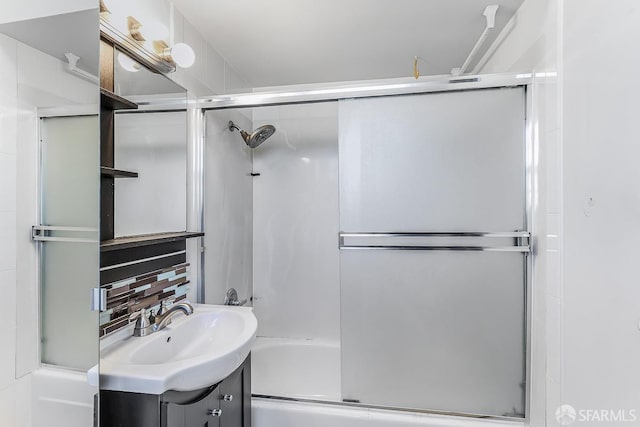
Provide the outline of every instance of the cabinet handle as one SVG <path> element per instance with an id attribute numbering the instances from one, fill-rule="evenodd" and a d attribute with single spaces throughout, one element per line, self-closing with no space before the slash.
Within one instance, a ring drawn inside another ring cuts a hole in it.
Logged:
<path id="1" fill-rule="evenodd" d="M 211 409 L 208 411 L 208 415 L 218 417 L 222 415 L 222 410 L 220 409 Z"/>
<path id="2" fill-rule="evenodd" d="M 227 401 L 232 401 L 233 399 L 233 395 L 225 394 L 220 396 L 220 400 Z"/>

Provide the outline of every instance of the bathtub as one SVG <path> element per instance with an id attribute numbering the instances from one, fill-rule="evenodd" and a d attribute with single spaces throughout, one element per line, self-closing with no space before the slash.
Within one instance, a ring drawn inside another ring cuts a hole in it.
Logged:
<path id="1" fill-rule="evenodd" d="M 94 396 L 97 391 L 95 387 L 88 386 L 86 372 L 82 372 L 44 366 L 32 373 L 32 407 L 32 427 L 93 427 L 94 406 Z"/>
<path id="2" fill-rule="evenodd" d="M 341 404 L 340 383 L 340 343 L 328 341 L 304 340 L 258 337 L 252 349 L 252 427 L 517 427 L 524 427 L 524 421 L 498 420 L 389 410 Z M 310 401 L 328 401 L 327 403 Z"/>
<path id="3" fill-rule="evenodd" d="M 252 348 L 252 394 L 257 395 L 278 396 L 282 397 L 315 400 L 341 401 L 340 388 L 340 348 L 338 342 L 314 340 L 294 339 L 268 338 L 258 337 Z"/>

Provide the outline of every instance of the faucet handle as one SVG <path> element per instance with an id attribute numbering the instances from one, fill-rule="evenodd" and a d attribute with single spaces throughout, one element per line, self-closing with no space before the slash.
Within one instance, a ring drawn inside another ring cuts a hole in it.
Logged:
<path id="1" fill-rule="evenodd" d="M 156 317 L 158 317 L 162 316 L 165 312 L 167 307 L 166 306 L 166 302 L 167 304 L 168 300 L 161 300 L 160 302 L 160 306 L 156 315 Z"/>
<path id="2" fill-rule="evenodd" d="M 247 303 L 247 299 L 246 299 L 239 301 L 238 298 L 237 290 L 234 288 L 229 288 L 225 296 L 224 305 L 235 306 L 241 306 Z"/>
<path id="3" fill-rule="evenodd" d="M 142 309 L 138 311 L 133 313 L 129 316 L 129 320 L 132 321 L 137 319 L 136 323 L 134 327 L 134 331 L 133 336 L 140 337 L 148 335 L 153 332 L 153 326 L 151 322 L 147 313 L 146 309 L 142 308 Z"/>

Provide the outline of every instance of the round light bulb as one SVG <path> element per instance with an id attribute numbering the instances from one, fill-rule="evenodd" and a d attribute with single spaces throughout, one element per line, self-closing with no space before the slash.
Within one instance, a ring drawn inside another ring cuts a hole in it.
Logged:
<path id="1" fill-rule="evenodd" d="M 171 48 L 171 52 L 170 54 L 173 61 L 179 66 L 183 68 L 189 68 L 194 64 L 195 60 L 195 54 L 192 48 L 188 45 L 184 43 L 177 43 Z"/>
<path id="2" fill-rule="evenodd" d="M 137 72 L 140 70 L 141 66 L 140 64 L 127 55 L 120 52 L 118 55 L 118 62 L 121 67 L 125 70 L 131 72 Z"/>

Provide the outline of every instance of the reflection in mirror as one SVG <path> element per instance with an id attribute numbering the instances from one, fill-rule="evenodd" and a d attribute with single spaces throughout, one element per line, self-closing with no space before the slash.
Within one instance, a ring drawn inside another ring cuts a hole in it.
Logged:
<path id="1" fill-rule="evenodd" d="M 155 70 L 138 61 L 121 46 L 102 35 L 101 46 L 101 112 L 101 176 L 101 260 L 100 283 L 107 296 L 106 307 L 100 319 L 101 357 L 107 354 L 132 335 L 134 316 L 146 317 L 146 313 L 158 313 L 163 303 L 166 310 L 170 303 L 184 299 L 190 289 L 186 259 L 186 243 L 187 137 L 186 90 Z M 109 401 L 105 394 L 114 390 L 101 383 L 101 407 L 108 407 Z M 97 385 L 101 366 L 96 366 L 89 371 L 89 382 Z M 113 422 L 113 411 L 102 411 L 101 423 L 108 426 Z"/>
<path id="2" fill-rule="evenodd" d="M 186 180 L 187 152 L 186 91 L 167 77 L 149 69 L 116 47 L 114 65 L 114 93 L 138 104 L 138 109 L 118 110 L 115 114 L 114 159 L 116 168 L 135 172 L 139 175 L 134 179 L 115 179 L 115 192 L 114 237 L 128 236 L 166 232 L 186 231 Z"/>
<path id="3" fill-rule="evenodd" d="M 13 219 L 11 238 L 14 246 L 10 252 L 5 251 L 5 223 L 0 224 L 0 271 L 12 271 L 11 279 L 3 273 L 0 279 L 0 289 L 5 297 L 3 306 L 11 311 L 12 319 L 2 317 L 2 325 L 10 324 L 12 336 L 6 337 L 2 332 L 0 389 L 7 390 L 19 405 L 0 405 L 0 426 L 49 426 L 52 419 L 64 426 L 82 427 L 93 424 L 93 396 L 99 390 L 86 384 L 86 371 L 98 361 L 97 327 L 100 312 L 91 311 L 91 290 L 98 286 L 99 253 L 98 238 L 99 185 L 98 66 L 98 8 L 69 13 L 56 12 L 49 16 L 2 24 L 0 28 L 1 75 L 0 90 L 0 183 L 3 187 L 0 218 L 4 221 L 8 211 Z M 4 192 L 5 183 L 13 183 L 16 188 Z M 6 253 L 15 254 L 7 261 Z M 71 67 L 68 61 L 69 57 L 74 59 Z"/>
<path id="4" fill-rule="evenodd" d="M 149 69 L 120 49 L 116 48 L 114 62 L 114 93 L 132 101 L 139 105 L 157 109 L 170 107 L 184 109 L 186 100 L 186 90 L 162 74 Z"/>

